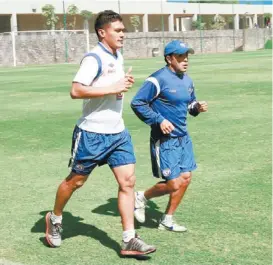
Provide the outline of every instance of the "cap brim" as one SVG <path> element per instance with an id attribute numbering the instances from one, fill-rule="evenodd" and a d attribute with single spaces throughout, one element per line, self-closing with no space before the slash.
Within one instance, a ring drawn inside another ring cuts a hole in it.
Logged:
<path id="1" fill-rule="evenodd" d="M 176 54 L 181 54 L 179 55 L 189 53 L 190 54 L 194 54 L 194 50 L 191 48 L 184 48 L 186 49 L 182 49 L 178 51 L 174 51 L 173 53 Z"/>
<path id="2" fill-rule="evenodd" d="M 191 48 L 188 48 L 182 52 L 181 50 L 181 53 L 178 54 L 186 54 L 184 53 L 194 54 L 194 50 Z"/>
<path id="3" fill-rule="evenodd" d="M 194 50 L 191 48 L 187 48 L 182 50 L 177 51 L 177 50 L 171 52 L 170 50 L 168 53 L 164 53 L 164 57 L 165 56 L 172 54 L 186 54 L 184 53 L 194 54 Z"/>
<path id="4" fill-rule="evenodd" d="M 189 54 L 194 54 L 195 53 L 194 50 L 195 49 L 189 48 L 188 51 Z"/>

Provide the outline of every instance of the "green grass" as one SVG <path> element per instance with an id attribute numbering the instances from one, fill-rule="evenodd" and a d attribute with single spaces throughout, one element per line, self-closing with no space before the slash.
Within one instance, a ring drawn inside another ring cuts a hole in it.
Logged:
<path id="1" fill-rule="evenodd" d="M 265 44 L 264 48 L 267 49 L 271 49 L 272 51 L 272 40 L 268 40 Z"/>
<path id="2" fill-rule="evenodd" d="M 146 224 L 137 228 L 138 233 L 147 241 L 156 245 L 159 250 L 149 259 L 140 263 L 155 265 L 175 264 L 184 265 L 229 264 L 250 265 L 254 264 L 267 265 L 271 264 L 271 188 L 271 52 L 265 51 L 215 55 L 196 55 L 191 57 L 190 74 L 194 81 L 197 95 L 200 100 L 208 100 L 209 112 L 195 118 L 189 117 L 189 129 L 193 140 L 198 168 L 194 173 L 194 178 L 182 204 L 176 214 L 176 221 L 186 224 L 189 231 L 181 235 L 156 230 L 156 220 L 164 210 L 168 199 L 166 196 L 151 201 Z M 75 123 L 81 112 L 81 101 L 71 100 L 69 94 L 71 81 L 79 65 L 51 65 L 13 68 L 0 68 L 1 89 L 0 94 L 1 157 L 0 200 L 0 259 L 28 265 L 41 264 L 47 265 L 78 264 L 106 265 L 111 264 L 140 264 L 136 259 L 121 259 L 117 254 L 121 237 L 121 224 L 117 209 L 117 185 L 108 167 L 97 168 L 83 188 L 75 193 L 65 209 L 64 218 L 64 244 L 58 249 L 51 249 L 43 245 L 44 229 L 44 216 L 47 211 L 52 209 L 57 186 L 68 173 L 67 164 L 70 154 L 71 134 Z M 137 85 L 126 95 L 124 114 L 125 122 L 133 137 L 137 159 L 136 173 L 137 177 L 136 189 L 142 190 L 154 184 L 155 180 L 151 176 L 148 148 L 149 136 L 149 128 L 135 117 L 129 106 L 130 100 L 147 75 L 163 65 L 163 58 L 154 58 L 145 60 L 126 60 L 126 69 L 132 64 Z"/>

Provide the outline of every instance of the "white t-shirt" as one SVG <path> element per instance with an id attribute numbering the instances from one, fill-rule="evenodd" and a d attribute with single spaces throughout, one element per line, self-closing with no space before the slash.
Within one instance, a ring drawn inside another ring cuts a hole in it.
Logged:
<path id="1" fill-rule="evenodd" d="M 91 98 L 83 100 L 83 109 L 81 118 L 78 120 L 77 124 L 81 129 L 92 132 L 106 134 L 119 133 L 125 129 L 124 122 L 122 117 L 123 103 L 123 93 L 118 95 L 106 95 L 102 97 Z M 77 82 L 87 86 L 98 87 L 104 87 L 109 86 L 118 81 L 125 76 L 123 65 L 123 58 L 120 52 L 117 52 L 117 56 L 115 56 L 107 50 L 107 48 L 101 43 L 100 43 L 92 49 L 91 52 L 99 57 L 99 61 L 93 56 L 88 56 L 84 57 L 79 70 L 74 78 L 73 82 Z M 98 71 L 102 73 L 96 78 Z"/>

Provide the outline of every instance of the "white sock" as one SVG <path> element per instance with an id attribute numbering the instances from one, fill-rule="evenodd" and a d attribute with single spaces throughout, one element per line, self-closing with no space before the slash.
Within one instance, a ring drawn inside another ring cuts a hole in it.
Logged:
<path id="1" fill-rule="evenodd" d="M 131 239 L 135 237 L 135 230 L 126 230 L 128 231 L 123 231 L 123 235 L 122 238 L 123 236 L 123 241 L 126 243 L 128 243 Z"/>
<path id="2" fill-rule="evenodd" d="M 59 216 L 55 215 L 52 211 L 50 218 L 53 224 L 59 223 L 60 225 L 62 222 L 62 215 Z"/>
<path id="3" fill-rule="evenodd" d="M 162 221 L 162 222 L 167 223 L 171 223 L 173 219 L 172 220 L 173 216 L 174 215 L 163 214 Z"/>
<path id="4" fill-rule="evenodd" d="M 145 198 L 144 193 L 143 191 L 138 191 L 137 194 L 138 198 L 146 204 L 147 203 L 147 199 Z"/>

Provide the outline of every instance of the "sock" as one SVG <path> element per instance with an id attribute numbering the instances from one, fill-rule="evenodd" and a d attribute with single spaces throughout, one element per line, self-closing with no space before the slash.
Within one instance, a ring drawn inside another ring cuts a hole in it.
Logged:
<path id="1" fill-rule="evenodd" d="M 55 215 L 52 211 L 50 218 L 53 224 L 59 223 L 60 225 L 62 222 L 62 215 L 59 216 Z"/>
<path id="2" fill-rule="evenodd" d="M 165 223 L 171 223 L 172 221 L 173 215 L 163 214 L 162 218 L 162 222 Z"/>
<path id="3" fill-rule="evenodd" d="M 146 204 L 147 203 L 147 199 L 145 198 L 144 193 L 143 191 L 141 191 L 137 192 L 137 194 L 138 198 Z"/>
<path id="4" fill-rule="evenodd" d="M 135 230 L 126 230 L 128 231 L 123 231 L 123 235 L 122 238 L 123 236 L 123 241 L 126 243 L 128 243 L 131 239 L 135 237 Z"/>

